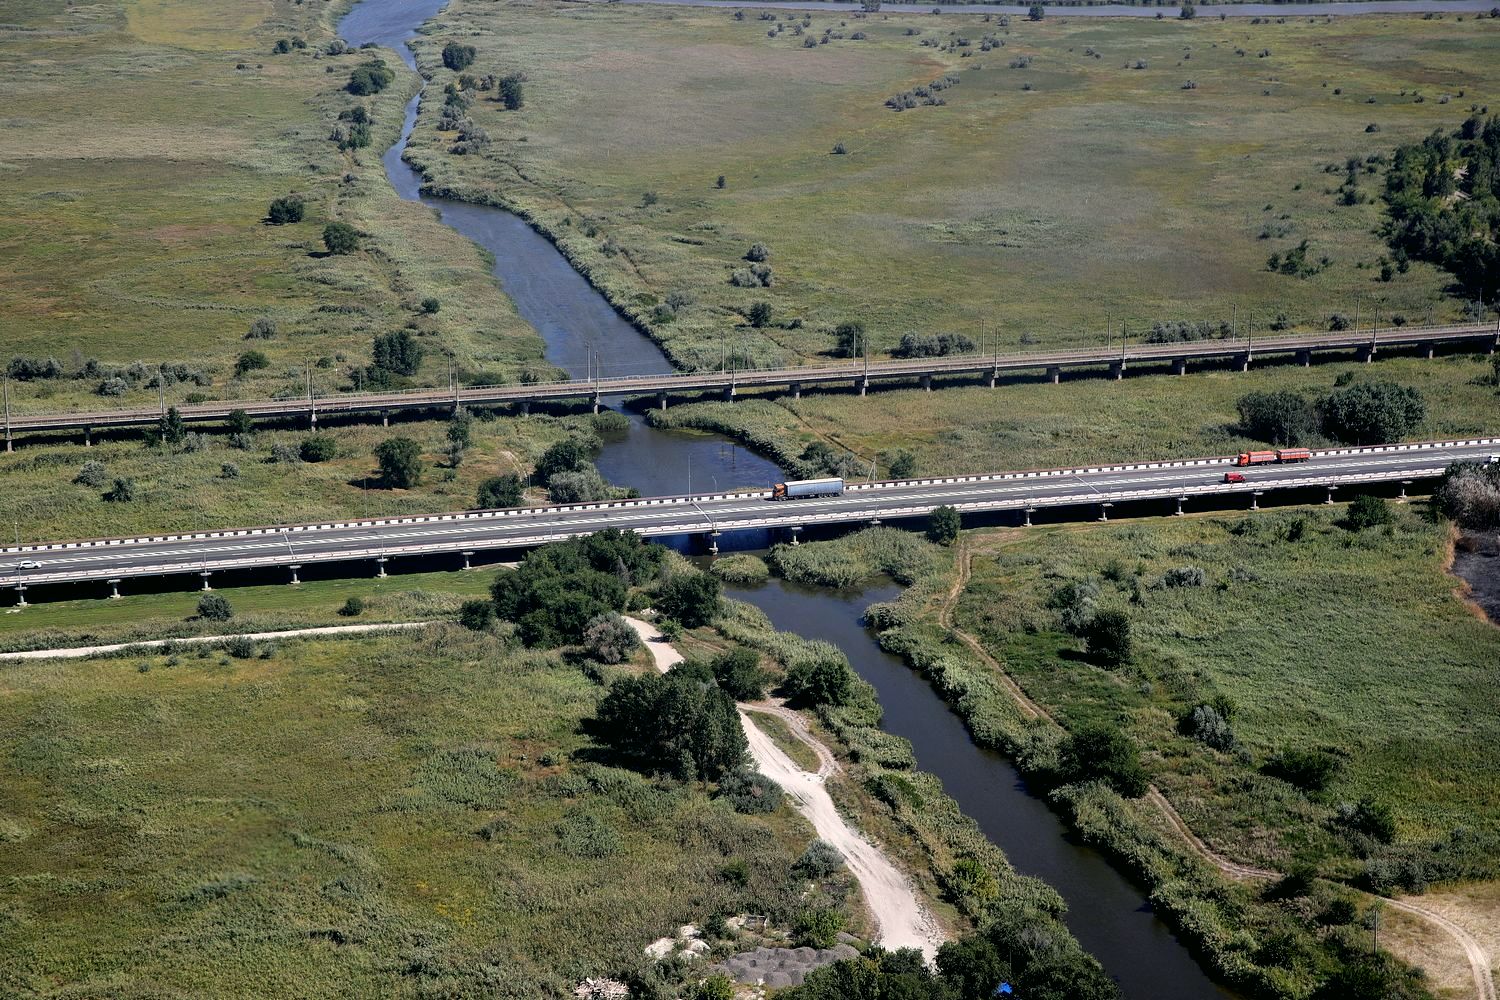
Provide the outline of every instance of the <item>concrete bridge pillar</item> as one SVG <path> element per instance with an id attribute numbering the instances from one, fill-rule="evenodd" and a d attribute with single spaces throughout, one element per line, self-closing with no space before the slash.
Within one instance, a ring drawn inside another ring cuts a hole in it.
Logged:
<path id="1" fill-rule="evenodd" d="M 1024 517 L 1023 526 L 1032 527 L 1032 515 L 1036 509 L 1032 506 L 1028 506 L 1024 508 Z"/>
<path id="2" fill-rule="evenodd" d="M 709 532 L 709 543 L 708 550 L 711 555 L 716 556 L 719 554 L 718 538 L 721 532 L 716 529 Z"/>
<path id="3" fill-rule="evenodd" d="M 26 600 L 25 595 L 27 587 L 23 584 L 16 585 L 17 597 L 17 602 L 16 607 L 24 609 L 29 606 Z"/>
<path id="4" fill-rule="evenodd" d="M 657 399 L 658 409 L 664 412 L 667 408 L 667 395 L 664 391 L 658 393 Z"/>
<path id="5" fill-rule="evenodd" d="M 382 579 L 387 577 L 385 566 L 388 557 L 382 556 L 376 557 L 377 567 L 377 572 L 376 577 Z"/>
<path id="6" fill-rule="evenodd" d="M 1098 519 L 1101 522 L 1106 522 L 1109 520 L 1108 515 L 1108 509 L 1114 505 L 1110 502 L 1106 501 L 1099 504 L 1100 510 L 1100 515 Z"/>
<path id="7" fill-rule="evenodd" d="M 202 579 L 202 591 L 207 592 L 212 590 L 210 583 L 210 571 L 204 570 L 199 574 Z"/>
<path id="8" fill-rule="evenodd" d="M 385 429 L 389 427 L 389 417 L 390 415 L 388 410 L 381 410 L 381 417 L 382 425 Z"/>
<path id="9" fill-rule="evenodd" d="M 1296 356 L 1298 364 L 1305 368 L 1310 367 L 1312 351 L 1305 349 L 1297 352 Z"/>
<path id="10" fill-rule="evenodd" d="M 1113 362 L 1110 366 L 1110 373 L 1112 378 L 1117 381 L 1122 380 L 1125 367 L 1124 362 Z"/>
<path id="11" fill-rule="evenodd" d="M 1334 502 L 1334 492 L 1339 488 L 1335 485 L 1328 485 L 1326 488 L 1326 492 L 1325 505 L 1332 505 Z"/>
<path id="12" fill-rule="evenodd" d="M 461 553 L 463 560 L 463 570 L 467 571 L 472 569 L 471 563 L 471 559 L 474 553 L 471 551 L 464 551 Z"/>
<path id="13" fill-rule="evenodd" d="M 1435 345 L 1431 342 L 1427 342 L 1423 345 L 1424 357 L 1429 360 L 1433 359 L 1435 354 Z"/>
<path id="14" fill-rule="evenodd" d="M 1358 349 L 1357 356 L 1359 361 L 1367 364 L 1372 361 L 1375 353 L 1374 347 L 1368 345 Z"/>
<path id="15" fill-rule="evenodd" d="M 860 378 L 855 380 L 855 385 L 858 390 L 861 397 L 866 396 L 869 383 L 868 378 Z"/>
<path id="16" fill-rule="evenodd" d="M 733 401 L 736 396 L 736 387 L 732 385 L 724 387 L 723 396 L 724 401 Z"/>
<path id="17" fill-rule="evenodd" d="M 1246 353 L 1238 356 L 1236 359 L 1239 365 L 1240 372 L 1248 372 L 1249 367 L 1252 359 L 1250 354 Z"/>
<path id="18" fill-rule="evenodd" d="M 1401 489 L 1397 499 L 1401 502 L 1406 502 L 1408 498 L 1407 493 L 1407 487 L 1413 482 L 1410 480 L 1403 480 L 1401 483 Z"/>
<path id="19" fill-rule="evenodd" d="M 87 427 L 83 427 L 83 438 L 86 449 L 87 448 L 92 446 L 92 439 L 91 428 Z"/>
<path id="20" fill-rule="evenodd" d="M 932 376 L 929 374 L 921 376 L 921 385 L 924 391 L 931 392 L 932 390 Z"/>
<path id="21" fill-rule="evenodd" d="M 1495 354 L 1498 348 L 1500 350 L 1500 333 L 1497 333 L 1492 339 L 1489 344 L 1487 353 L 1491 355 Z"/>
<path id="22" fill-rule="evenodd" d="M 999 369 L 993 369 L 988 376 L 988 387 L 992 389 L 996 387 L 999 375 Z"/>
<path id="23" fill-rule="evenodd" d="M 1060 367 L 1054 366 L 1047 368 L 1047 377 L 1052 384 L 1058 384 L 1060 381 Z"/>
<path id="24" fill-rule="evenodd" d="M 109 579 L 107 582 L 111 589 L 111 593 L 108 598 L 112 600 L 117 600 L 121 598 L 119 590 L 120 579 Z"/>
<path id="25" fill-rule="evenodd" d="M 1172 370 L 1173 374 L 1179 376 L 1185 376 L 1187 369 L 1187 360 L 1184 358 L 1174 359 Z"/>
<path id="26" fill-rule="evenodd" d="M 11 434 L 8 427 L 5 433 L 5 453 L 13 453 L 13 442 Z"/>
<path id="27" fill-rule="evenodd" d="M 300 569 L 300 564 L 293 564 L 289 566 L 290 576 L 289 585 L 294 586 L 300 585 L 299 571 Z"/>
<path id="28" fill-rule="evenodd" d="M 801 392 L 801 383 L 793 383 L 789 385 L 789 390 L 794 400 L 800 400 Z"/>
<path id="29" fill-rule="evenodd" d="M 601 404 L 600 394 L 596 391 L 592 398 L 592 412 L 597 415 L 600 412 Z"/>
<path id="30" fill-rule="evenodd" d="M 518 405 L 520 415 L 528 415 L 530 412 L 531 404 L 529 400 L 521 400 Z"/>
<path id="31" fill-rule="evenodd" d="M 791 545 L 795 546 L 799 545 L 799 533 L 804 529 L 800 526 L 793 526 L 788 528 L 788 530 L 791 534 Z"/>
<path id="32" fill-rule="evenodd" d="M 1176 505 L 1175 516 L 1184 516 L 1184 503 L 1188 498 L 1184 495 L 1179 495 L 1176 499 Z"/>
<path id="33" fill-rule="evenodd" d="M 310 428 L 315 431 L 317 427 L 317 415 L 314 407 L 309 407 Z"/>
<path id="34" fill-rule="evenodd" d="M 1259 509 L 1258 504 L 1258 499 L 1263 493 L 1263 491 L 1257 491 L 1252 491 L 1252 501 L 1249 509 L 1252 511 L 1256 511 Z"/>

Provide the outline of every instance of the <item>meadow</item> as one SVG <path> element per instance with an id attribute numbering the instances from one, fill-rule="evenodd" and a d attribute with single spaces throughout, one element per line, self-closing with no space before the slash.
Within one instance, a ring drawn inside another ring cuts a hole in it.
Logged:
<path id="1" fill-rule="evenodd" d="M 407 326 L 422 338 L 429 357 L 417 380 L 443 383 L 451 357 L 463 371 L 515 375 L 541 358 L 541 343 L 499 290 L 480 251 L 441 225 L 426 207 L 400 202 L 384 178 L 378 155 L 398 135 L 403 103 L 418 80 L 388 56 L 399 73 L 393 87 L 361 100 L 343 91 L 350 73 L 369 53 L 330 54 L 332 5 L 324 0 L 256 0 L 209 18 L 186 0 L 119 0 L 83 6 L 23 0 L 8 5 L 0 43 L 0 86 L 8 141 L 0 159 L 0 313 L 7 318 L 0 342 L 3 357 L 55 358 L 66 371 L 62 378 L 10 381 L 11 407 L 16 411 L 154 404 L 159 394 L 146 373 L 122 395 L 100 398 L 101 375 L 79 376 L 91 358 L 104 367 L 182 365 L 202 377 L 164 386 L 165 399 L 257 397 L 303 391 L 309 369 L 318 392 L 353 383 L 352 370 L 368 362 L 372 336 Z M 369 147 L 342 151 L 330 137 L 341 113 L 358 104 L 374 116 Z M 333 219 L 350 223 L 361 233 L 361 250 L 344 256 L 325 253 L 321 229 Z M 295 194 L 307 205 L 302 221 L 278 226 L 265 222 L 271 200 Z M 234 359 L 251 347 L 265 353 L 269 366 L 236 376 Z M 274 338 L 246 342 L 248 328 L 259 318 L 276 323 Z M 420 311 L 429 296 L 441 304 L 436 315 Z"/>
<path id="2" fill-rule="evenodd" d="M 583 976 L 647 971 L 642 946 L 684 923 L 740 912 L 783 914 L 795 906 L 799 889 L 786 875 L 812 835 L 791 810 L 742 817 L 698 785 L 654 780 L 600 761 L 578 722 L 592 713 L 602 690 L 555 653 L 517 651 L 496 638 L 448 626 L 398 638 L 282 644 L 265 658 L 237 659 L 218 652 L 11 665 L 0 671 L 0 752 L 7 761 L 0 814 L 0 949 L 0 990 L 12 995 L 145 994 L 351 996 L 563 996 Z"/>
<path id="3" fill-rule="evenodd" d="M 832 349 L 835 324 L 863 321 L 874 353 L 888 352 L 905 332 L 965 334 L 986 350 L 1102 343 L 1108 321 L 1140 335 L 1155 320 L 1232 322 L 1264 331 L 1279 313 L 1291 327 L 1324 330 L 1333 312 L 1414 323 L 1454 317 L 1460 305 L 1442 296 L 1447 277 L 1421 263 L 1381 281 L 1378 200 L 1337 204 L 1346 159 L 1356 156 L 1360 195 L 1378 192 L 1378 167 L 1363 159 L 1457 122 L 1496 99 L 1500 20 L 1401 16 L 1172 20 L 1071 18 L 1055 9 L 1039 23 L 977 14 L 806 13 L 456 0 L 428 27 L 418 58 L 437 83 L 461 82 L 438 57 L 449 40 L 477 47 L 471 76 L 523 74 L 524 106 L 510 111 L 484 90 L 465 113 L 490 136 L 486 149 L 454 154 L 455 132 L 438 130 L 442 101 L 427 100 L 410 154 L 438 189 L 516 209 L 546 233 L 620 307 L 648 327 L 682 365 L 716 367 L 729 355 L 762 364 L 814 359 Z M 1267 259 L 1307 241 L 1308 270 L 1302 277 L 1268 271 Z M 734 283 L 755 243 L 765 245 L 772 283 Z M 949 78 L 930 103 L 895 112 L 886 99 Z M 771 322 L 756 329 L 745 320 L 754 301 L 772 305 Z"/>

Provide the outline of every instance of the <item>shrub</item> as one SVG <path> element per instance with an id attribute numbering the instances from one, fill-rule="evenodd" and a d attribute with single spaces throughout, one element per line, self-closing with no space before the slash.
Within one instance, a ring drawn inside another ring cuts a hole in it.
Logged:
<path id="1" fill-rule="evenodd" d="M 753 262 L 763 262 L 769 259 L 770 251 L 766 244 L 757 242 L 751 245 L 749 249 L 744 256 L 745 260 Z"/>
<path id="2" fill-rule="evenodd" d="M 507 110 L 518 110 L 524 106 L 524 77 L 518 74 L 511 74 L 499 80 L 499 98 Z"/>
<path id="3" fill-rule="evenodd" d="M 350 79 L 345 88 L 348 92 L 357 96 L 366 96 L 381 92 L 394 81 L 395 75 L 381 60 L 375 59 L 356 68 L 351 74 Z"/>
<path id="4" fill-rule="evenodd" d="M 772 322 L 773 310 L 771 304 L 765 301 L 757 301 L 750 306 L 746 315 L 751 327 L 762 328 L 767 326 Z"/>
<path id="5" fill-rule="evenodd" d="M 496 617 L 495 608 L 492 602 L 476 599 L 466 601 L 461 605 L 458 615 L 458 622 L 465 628 L 476 632 L 488 630 Z"/>
<path id="6" fill-rule="evenodd" d="M 781 787 L 757 771 L 742 770 L 725 776 L 719 783 L 718 797 L 726 799 L 737 814 L 761 814 L 774 812 L 780 806 L 783 796 Z"/>
<path id="7" fill-rule="evenodd" d="M 1144 795 L 1149 783 L 1134 743 L 1123 733 L 1109 725 L 1087 725 L 1080 728 L 1065 740 L 1060 750 L 1061 771 L 1065 779 L 1071 781 L 1102 780 L 1129 799 Z"/>
<path id="8" fill-rule="evenodd" d="M 329 254 L 336 255 L 346 255 L 354 253 L 359 247 L 359 234 L 352 226 L 341 222 L 330 222 L 323 228 L 322 239 Z"/>
<path id="9" fill-rule="evenodd" d="M 717 780 L 741 770 L 746 754 L 745 737 L 732 699 L 723 691 L 689 676 L 652 674 L 619 679 L 613 683 L 587 728 L 599 741 L 646 768 L 671 774 L 683 780 Z"/>
<path id="10" fill-rule="evenodd" d="M 802 910 L 793 921 L 792 928 L 793 944 L 798 947 L 831 948 L 838 943 L 838 935 L 844 926 L 844 917 L 841 911 L 831 908 L 818 907 Z"/>
<path id="11" fill-rule="evenodd" d="M 1448 468 L 1434 496 L 1434 504 L 1445 516 L 1467 528 L 1484 528 L 1500 524 L 1500 465 L 1483 465 L 1471 462 L 1455 463 Z"/>
<path id="12" fill-rule="evenodd" d="M 769 569 L 765 561 L 756 556 L 748 554 L 735 554 L 716 560 L 710 568 L 710 572 L 727 583 L 743 585 L 757 585 L 767 580 L 769 576 Z"/>
<path id="13" fill-rule="evenodd" d="M 277 323 L 269 317 L 260 317 L 251 322 L 244 339 L 255 340 L 272 339 L 278 331 Z"/>
<path id="14" fill-rule="evenodd" d="M 232 434 L 243 435 L 249 435 L 253 433 L 254 427 L 252 419 L 244 409 L 235 409 L 229 413 L 226 423 L 226 427 Z"/>
<path id="15" fill-rule="evenodd" d="M 926 531 L 927 538 L 934 543 L 944 545 L 952 545 L 958 537 L 961 527 L 961 518 L 959 512 L 952 506 L 944 505 L 936 508 L 931 513 Z"/>
<path id="16" fill-rule="evenodd" d="M 833 155 L 847 155 L 847 144 L 841 140 L 835 143 L 831 151 Z"/>
<path id="17" fill-rule="evenodd" d="M 423 468 L 420 446 L 413 440 L 402 436 L 383 441 L 374 451 L 384 480 L 392 488 L 409 488 L 421 484 Z"/>
<path id="18" fill-rule="evenodd" d="M 1419 390 L 1389 382 L 1357 382 L 1343 389 L 1334 391 L 1323 398 L 1319 404 L 1325 431 L 1341 441 L 1356 444 L 1370 444 L 1396 441 L 1412 432 L 1426 417 L 1425 402 Z"/>
<path id="19" fill-rule="evenodd" d="M 650 581 L 659 572 L 663 549 L 643 543 L 636 534 L 607 530 L 586 537 L 544 546 L 532 551 L 515 571 L 500 573 L 490 589 L 497 615 L 516 623 L 521 640 L 529 646 L 554 646 L 579 642 L 588 623 L 598 615 L 623 609 L 629 583 Z"/>
<path id="20" fill-rule="evenodd" d="M 1160 585 L 1165 588 L 1190 587 L 1204 587 L 1207 581 L 1207 575 L 1204 569 L 1194 566 L 1185 566 L 1171 569 L 1166 572 L 1161 579 Z"/>
<path id="21" fill-rule="evenodd" d="M 425 351 L 408 330 L 403 329 L 393 332 L 376 336 L 372 343 L 372 362 L 375 367 L 394 374 L 409 376 L 416 374 L 420 367 Z"/>
<path id="22" fill-rule="evenodd" d="M 224 642 L 224 650 L 232 657 L 238 659 L 249 659 L 254 657 L 257 648 L 255 642 L 247 636 L 234 636 Z"/>
<path id="23" fill-rule="evenodd" d="M 268 207 L 267 221 L 274 225 L 282 225 L 300 222 L 304 218 L 305 204 L 299 196 L 290 195 L 273 200 Z"/>
<path id="24" fill-rule="evenodd" d="M 844 855 L 833 844 L 821 839 L 815 839 L 794 864 L 794 870 L 804 877 L 814 880 L 826 879 L 844 868 L 845 862 Z"/>
<path id="25" fill-rule="evenodd" d="M 1341 769 L 1342 761 L 1335 755 L 1326 751 L 1289 749 L 1280 752 L 1261 766 L 1264 773 L 1288 782 L 1308 792 L 1321 792 L 1330 785 Z"/>
<path id="26" fill-rule="evenodd" d="M 1088 652 L 1109 666 L 1117 666 L 1130 660 L 1132 649 L 1132 631 L 1129 617 L 1125 612 L 1117 609 L 1103 609 L 1095 612 L 1084 627 L 1082 633 Z"/>
<path id="27" fill-rule="evenodd" d="M 899 449 L 880 457 L 886 462 L 890 477 L 897 480 L 913 478 L 917 472 L 917 460 L 915 454 L 905 449 Z"/>
<path id="28" fill-rule="evenodd" d="M 602 449 L 602 444 L 596 437 L 575 435 L 555 443 L 546 450 L 538 460 L 533 470 L 533 481 L 546 485 L 555 474 L 581 471 L 592 467 L 592 459 Z"/>
<path id="29" fill-rule="evenodd" d="M 833 353 L 838 357 L 847 358 L 857 358 L 863 350 L 867 349 L 864 324 L 859 320 L 842 322 L 835 327 L 834 334 L 835 344 Z"/>
<path id="30" fill-rule="evenodd" d="M 109 397 L 124 395 L 130 388 L 129 384 L 125 379 L 118 377 L 111 377 L 102 380 L 96 391 L 99 395 Z"/>
<path id="31" fill-rule="evenodd" d="M 555 829 L 559 849 L 570 856 L 585 859 L 597 859 L 609 857 L 619 852 L 622 843 L 619 835 L 594 814 L 585 812 L 567 816 Z"/>
<path id="32" fill-rule="evenodd" d="M 795 660 L 787 670 L 783 688 L 789 700 L 798 704 L 808 706 L 847 704 L 853 697 L 855 689 L 854 675 L 843 654 L 835 648 L 818 650 Z"/>
<path id="33" fill-rule="evenodd" d="M 110 502 L 130 502 L 134 500 L 136 495 L 136 488 L 135 479 L 128 477 L 115 477 L 109 490 L 103 494 L 103 500 Z"/>
<path id="34" fill-rule="evenodd" d="M 268 358 L 263 352 L 256 350 L 244 351 L 238 356 L 234 368 L 234 373 L 237 378 L 241 378 L 252 371 L 268 368 L 271 364 Z"/>
<path id="35" fill-rule="evenodd" d="M 1311 402 L 1294 390 L 1251 393 L 1241 397 L 1236 404 L 1240 419 L 1240 431 L 1246 435 L 1278 445 L 1297 445 L 1307 442 L 1315 435 L 1318 423 L 1316 410 Z"/>
<path id="36" fill-rule="evenodd" d="M 1364 797 L 1352 806 L 1346 803 L 1340 807 L 1338 814 L 1339 822 L 1353 832 L 1367 836 L 1382 843 L 1390 843 L 1395 839 L 1396 828 L 1394 815 L 1389 805 Z"/>
<path id="37" fill-rule="evenodd" d="M 198 618 L 211 621 L 229 621 L 233 616 L 233 610 L 227 599 L 217 593 L 205 593 L 199 599 L 196 610 Z"/>
<path id="38" fill-rule="evenodd" d="M 272 446 L 269 459 L 271 463 L 276 464 L 295 465 L 301 463 L 300 451 L 288 443 L 277 443 Z"/>
<path id="39" fill-rule="evenodd" d="M 186 425 L 177 407 L 171 406 L 161 417 L 157 426 L 157 434 L 160 441 L 165 444 L 179 444 L 184 440 L 187 434 Z"/>
<path id="40" fill-rule="evenodd" d="M 1388 524 L 1393 521 L 1393 513 L 1385 499 L 1368 495 L 1359 495 L 1349 506 L 1346 517 L 1347 524 L 1353 531 Z"/>
<path id="41" fill-rule="evenodd" d="M 1222 752 L 1228 752 L 1234 749 L 1237 741 L 1228 720 L 1213 706 L 1201 703 L 1179 721 L 1179 728 L 1182 733 Z"/>
<path id="42" fill-rule="evenodd" d="M 903 335 L 898 345 L 892 352 L 893 356 L 901 358 L 917 358 L 947 356 L 953 354 L 969 353 L 975 350 L 975 343 L 968 337 L 960 334 L 942 333 L 925 335 L 909 332 Z"/>
<path id="43" fill-rule="evenodd" d="M 616 664 L 626 661 L 641 644 L 639 637 L 633 628 L 618 614 L 611 612 L 595 616 L 588 624 L 583 635 L 583 641 L 589 656 L 603 663 Z"/>
<path id="44" fill-rule="evenodd" d="M 225 462 L 221 464 L 220 473 L 220 478 L 225 479 L 235 479 L 240 477 L 240 468 L 235 462 Z"/>
<path id="45" fill-rule="evenodd" d="M 356 617 L 361 615 L 365 609 L 365 602 L 360 596 L 349 596 L 337 613 L 344 617 Z M 481 602 L 487 605 L 487 602 Z"/>
<path id="46" fill-rule="evenodd" d="M 513 473 L 488 478 L 482 481 L 478 488 L 476 505 L 482 509 L 507 508 L 520 506 L 523 498 L 521 479 Z"/>
<path id="47" fill-rule="evenodd" d="M 475 46 L 462 44 L 455 41 L 448 41 L 442 50 L 442 62 L 447 69 L 458 72 L 468 68 L 474 61 L 477 53 Z"/>
<path id="48" fill-rule="evenodd" d="M 548 498 L 554 504 L 587 503 L 608 499 L 614 492 L 595 467 L 590 465 L 580 471 L 560 472 L 551 476 L 548 481 Z"/>
<path id="49" fill-rule="evenodd" d="M 439 299 L 430 296 L 424 298 L 420 304 L 420 311 L 426 315 L 435 315 L 440 311 L 441 303 Z"/>
<path id="50" fill-rule="evenodd" d="M 760 665 L 760 656 L 753 650 L 742 647 L 735 647 L 716 656 L 710 661 L 709 668 L 717 684 L 737 701 L 755 701 L 765 697 L 765 690 L 772 678 Z"/>
<path id="51" fill-rule="evenodd" d="M 1348 316 L 1342 313 L 1334 313 L 1329 317 L 1328 324 L 1329 331 L 1342 331 L 1346 330 L 1351 326 L 1351 322 Z"/>
<path id="52" fill-rule="evenodd" d="M 97 460 L 87 460 L 73 479 L 74 483 L 97 489 L 103 487 L 109 480 L 105 464 Z"/>
<path id="53" fill-rule="evenodd" d="M 333 459 L 337 452 L 337 444 L 333 437 L 323 434 L 316 434 L 305 438 L 299 445 L 299 456 L 304 462 L 317 463 Z"/>
<path id="54" fill-rule="evenodd" d="M 711 574 L 701 573 L 680 573 L 672 576 L 662 584 L 656 598 L 656 609 L 662 614 L 677 621 L 687 628 L 699 627 L 708 624 L 719 615 L 721 608 L 721 585 L 719 580 Z"/>

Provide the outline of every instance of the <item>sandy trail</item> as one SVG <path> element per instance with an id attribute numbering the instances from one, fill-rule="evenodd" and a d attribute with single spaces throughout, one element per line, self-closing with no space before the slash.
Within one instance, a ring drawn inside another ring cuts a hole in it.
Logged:
<path id="1" fill-rule="evenodd" d="M 257 641 L 310 636 L 330 636 L 424 628 L 439 623 L 435 621 L 414 622 L 315 627 L 269 632 L 248 633 L 229 635 L 189 637 L 164 640 L 153 640 L 79 647 L 10 652 L 0 653 L 0 660 L 19 660 L 65 658 L 81 658 L 133 648 L 156 653 L 164 644 L 184 645 L 222 642 L 232 638 L 246 638 Z"/>
<path id="2" fill-rule="evenodd" d="M 842 819 L 824 784 L 825 778 L 839 768 L 829 749 L 813 738 L 795 712 L 773 704 L 748 704 L 740 706 L 740 716 L 751 755 L 761 773 L 781 786 L 797 810 L 811 823 L 818 837 L 836 846 L 844 856 L 849 870 L 859 884 L 878 929 L 878 943 L 887 949 L 918 948 L 930 962 L 944 938 L 939 926 L 918 897 L 909 880 L 887 856 Z M 817 774 L 801 770 L 746 714 L 759 711 L 787 719 L 794 733 L 817 753 L 821 765 Z M 661 639 L 654 627 L 638 619 L 627 618 L 650 652 L 658 670 L 665 672 L 684 658 L 671 644 Z"/>

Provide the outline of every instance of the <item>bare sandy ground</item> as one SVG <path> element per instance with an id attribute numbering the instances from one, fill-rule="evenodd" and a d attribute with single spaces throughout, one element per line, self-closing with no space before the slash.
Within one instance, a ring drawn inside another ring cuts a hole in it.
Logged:
<path id="1" fill-rule="evenodd" d="M 414 622 L 315 627 L 271 632 L 263 632 L 234 635 L 188 637 L 168 640 L 110 644 L 93 646 L 0 653 L 0 660 L 20 660 L 66 658 L 81 658 L 133 648 L 155 651 L 166 643 L 182 645 L 222 642 L 232 638 L 245 638 L 258 641 L 309 636 L 331 636 L 429 627 L 437 622 Z"/>

